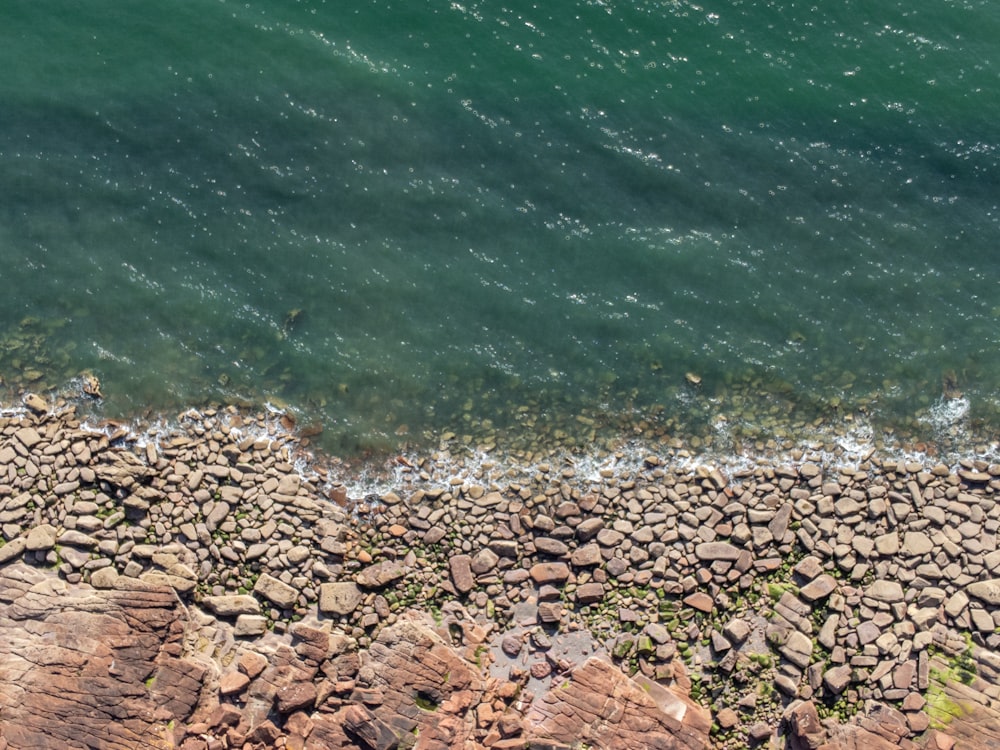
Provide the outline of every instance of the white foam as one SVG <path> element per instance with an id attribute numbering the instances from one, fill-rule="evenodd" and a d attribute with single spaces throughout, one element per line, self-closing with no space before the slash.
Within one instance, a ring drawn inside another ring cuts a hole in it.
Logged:
<path id="1" fill-rule="evenodd" d="M 965 422 L 970 412 L 970 402 L 966 397 L 954 398 L 946 398 L 942 397 L 920 417 L 920 421 L 931 426 L 937 430 L 945 430 Z"/>

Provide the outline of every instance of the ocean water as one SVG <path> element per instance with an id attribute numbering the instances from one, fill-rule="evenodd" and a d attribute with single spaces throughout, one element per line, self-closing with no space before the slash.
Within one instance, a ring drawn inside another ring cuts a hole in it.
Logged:
<path id="1" fill-rule="evenodd" d="M 584 1 L 534 2 L 191 0 L 159 4 L 8 1 L 0 34 L 0 372 L 8 400 L 25 391 L 66 392 L 82 370 L 99 376 L 105 397 L 94 413 L 117 418 L 224 401 L 289 410 L 304 424 L 324 428 L 318 443 L 342 454 L 434 444 L 447 432 L 496 450 L 519 445 L 582 446 L 617 436 L 713 440 L 729 445 L 802 437 L 826 426 L 921 440 L 991 440 L 1000 426 L 1000 45 L 1000 5 L 984 1 L 936 0 L 878 3 Z"/>

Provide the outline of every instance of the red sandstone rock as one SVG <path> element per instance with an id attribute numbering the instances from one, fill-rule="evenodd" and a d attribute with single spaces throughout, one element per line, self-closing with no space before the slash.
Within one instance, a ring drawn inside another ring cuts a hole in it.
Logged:
<path id="1" fill-rule="evenodd" d="M 786 713 L 791 731 L 791 747 L 795 750 L 815 750 L 825 743 L 827 732 L 821 724 L 815 705 L 811 702 L 803 702 L 790 708 Z"/>
<path id="2" fill-rule="evenodd" d="M 13 748 L 60 749 L 68 747 L 117 748 L 139 747 L 165 748 L 174 746 L 168 723 L 185 721 L 198 704 L 207 668 L 173 655 L 184 632 L 184 613 L 173 590 L 122 577 L 114 590 L 74 589 L 50 573 L 15 563 L 0 569 L 0 601 L 10 604 L 0 608 L 0 736 Z"/>
<path id="3" fill-rule="evenodd" d="M 529 573 L 532 579 L 539 585 L 551 584 L 554 585 L 563 583 L 569 578 L 570 572 L 569 566 L 561 562 L 552 562 L 550 563 L 538 563 L 531 567 Z"/>
<path id="4" fill-rule="evenodd" d="M 219 683 L 219 694 L 225 696 L 242 693 L 250 683 L 249 677 L 241 672 L 231 672 L 222 676 Z"/>
<path id="5" fill-rule="evenodd" d="M 263 655 L 253 652 L 247 651 L 241 657 L 239 663 L 239 669 L 247 675 L 252 680 L 259 676 L 263 671 L 267 665 L 267 659 Z"/>
<path id="6" fill-rule="evenodd" d="M 302 682 L 283 687 L 278 691 L 276 704 L 279 712 L 286 714 L 311 709 L 317 697 L 317 690 L 313 682 Z"/>
<path id="7" fill-rule="evenodd" d="M 609 662 L 593 657 L 573 671 L 569 683 L 555 688 L 535 701 L 526 711 L 525 720 L 532 742 L 546 740 L 569 745 L 586 743 L 609 750 L 632 750 L 639 747 L 658 747 L 666 750 L 701 749 L 707 745 L 711 721 L 708 711 L 689 700 L 655 683 L 647 681 L 642 685 L 629 678 Z"/>

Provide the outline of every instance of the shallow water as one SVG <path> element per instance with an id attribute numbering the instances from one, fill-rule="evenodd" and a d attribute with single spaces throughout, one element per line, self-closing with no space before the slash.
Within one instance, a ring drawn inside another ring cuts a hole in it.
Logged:
<path id="1" fill-rule="evenodd" d="M 587 444 L 604 434 L 713 435 L 728 444 L 800 435 L 847 417 L 918 440 L 990 438 L 999 425 L 997 138 L 1000 10 L 986 2 L 847 3 L 814 9 L 783 4 L 565 2 L 556 7 L 526 3 L 185 2 L 162 8 L 126 1 L 110 9 L 60 2 L 11 5 L 0 51 L 6 74 L 0 84 L 0 252 L 2 271 L 0 371 L 11 393 L 62 385 L 85 368 L 102 378 L 106 416 L 175 409 L 216 400 L 275 404 L 325 428 L 322 444 L 343 454 L 408 442 L 434 445 L 444 430 L 492 444 Z"/>

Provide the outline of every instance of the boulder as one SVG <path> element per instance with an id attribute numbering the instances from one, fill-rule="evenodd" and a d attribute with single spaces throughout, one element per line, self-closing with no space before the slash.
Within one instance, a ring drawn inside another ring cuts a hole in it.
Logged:
<path id="1" fill-rule="evenodd" d="M 297 601 L 299 594 L 298 590 L 293 587 L 266 573 L 262 573 L 253 588 L 254 593 L 268 600 L 279 607 L 286 609 L 291 608 Z"/>
<path id="2" fill-rule="evenodd" d="M 248 595 L 225 595 L 221 596 L 206 596 L 202 601 L 203 606 L 215 615 L 222 617 L 234 617 L 245 614 L 251 614 L 255 615 L 260 613 L 260 603 L 255 597 Z"/>
<path id="3" fill-rule="evenodd" d="M 564 582 L 570 577 L 570 570 L 567 564 L 560 562 L 554 562 L 552 563 L 540 563 L 536 564 L 530 568 L 529 573 L 532 579 L 539 585 L 556 585 Z"/>
<path id="4" fill-rule="evenodd" d="M 471 568 L 472 558 L 468 555 L 461 554 L 449 557 L 449 569 L 452 582 L 456 590 L 461 594 L 468 593 L 475 586 L 475 578 Z"/>
<path id="5" fill-rule="evenodd" d="M 991 580 L 976 581 L 966 586 L 965 593 L 970 596 L 981 600 L 992 606 L 996 606 L 1000 605 L 1000 579 L 989 579 Z"/>
<path id="6" fill-rule="evenodd" d="M 355 579 L 358 586 L 363 588 L 376 589 L 382 588 L 402 578 L 407 574 L 408 570 L 400 561 L 390 560 L 370 565 L 359 572 Z"/>
<path id="7" fill-rule="evenodd" d="M 319 610 L 325 614 L 348 615 L 354 612 L 363 600 L 364 594 L 355 583 L 347 581 L 326 583 L 320 585 Z"/>
<path id="8" fill-rule="evenodd" d="M 726 542 L 706 542 L 697 545 L 695 548 L 695 553 L 699 560 L 708 561 L 714 561 L 718 560 L 729 561 L 734 561 L 739 559 L 741 552 L 740 548 Z"/>

